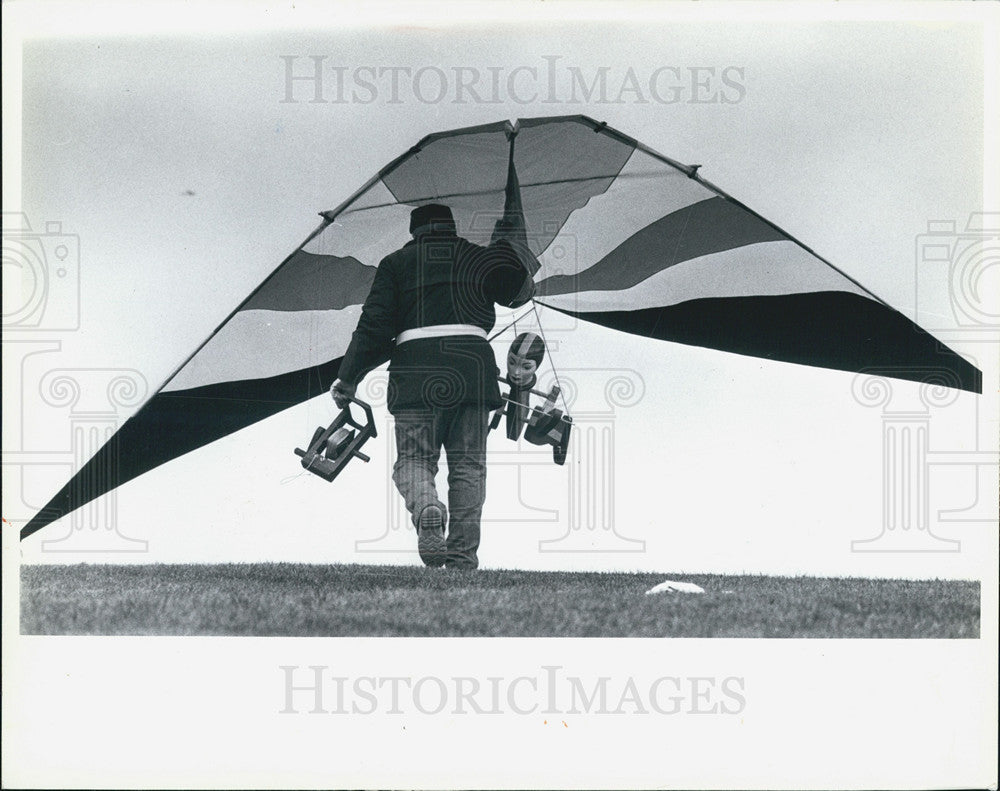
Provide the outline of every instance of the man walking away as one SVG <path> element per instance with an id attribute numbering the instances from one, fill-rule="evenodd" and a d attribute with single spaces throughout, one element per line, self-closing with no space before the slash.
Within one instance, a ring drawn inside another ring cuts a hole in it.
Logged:
<path id="1" fill-rule="evenodd" d="M 477 568 L 481 513 L 485 498 L 487 420 L 490 412 L 502 406 L 497 378 L 499 371 L 487 338 L 496 321 L 495 304 L 515 308 L 527 302 L 533 292 L 531 261 L 525 263 L 505 236 L 506 231 L 524 251 L 523 228 L 507 220 L 498 221 L 491 244 L 484 248 L 458 236 L 450 207 L 431 203 L 412 210 L 410 222 L 411 241 L 381 261 L 331 392 L 338 406 L 342 408 L 366 374 L 389 358 L 388 410 L 394 415 L 397 455 L 392 476 L 417 529 L 419 554 L 425 565 L 472 569 Z M 448 508 L 439 498 L 434 483 L 442 446 L 448 461 Z"/>

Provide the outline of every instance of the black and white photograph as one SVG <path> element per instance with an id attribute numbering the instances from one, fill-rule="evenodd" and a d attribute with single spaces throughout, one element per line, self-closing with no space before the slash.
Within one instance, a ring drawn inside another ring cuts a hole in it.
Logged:
<path id="1" fill-rule="evenodd" d="M 1000 8 L 983 3 L 611 2 L 85 4 L 28 0 L 3 3 L 3 786 L 31 788 L 996 788 L 1000 433 L 1000 203 L 997 86 Z"/>

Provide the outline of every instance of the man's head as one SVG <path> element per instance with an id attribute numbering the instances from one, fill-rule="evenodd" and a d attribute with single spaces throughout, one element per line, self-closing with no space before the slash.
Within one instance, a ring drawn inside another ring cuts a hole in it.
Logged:
<path id="1" fill-rule="evenodd" d="M 425 204 L 412 210 L 410 218 L 410 234 L 415 235 L 425 230 L 437 230 L 454 233 L 456 229 L 453 215 L 451 210 L 448 206 L 441 204 Z"/>
<path id="2" fill-rule="evenodd" d="M 530 388 L 534 385 L 536 378 L 536 371 L 544 356 L 545 348 L 543 340 L 536 333 L 527 332 L 519 334 L 514 340 L 509 350 L 507 361 L 508 381 L 513 385 Z"/>

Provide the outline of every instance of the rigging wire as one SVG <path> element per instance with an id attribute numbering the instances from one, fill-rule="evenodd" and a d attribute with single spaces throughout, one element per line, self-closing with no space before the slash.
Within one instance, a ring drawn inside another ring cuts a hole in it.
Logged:
<path id="1" fill-rule="evenodd" d="M 516 322 L 532 311 L 530 309 L 523 312 L 520 316 L 516 316 L 513 320 L 488 338 L 488 342 L 492 342 L 496 338 L 512 327 L 516 327 Z"/>
<path id="2" fill-rule="evenodd" d="M 569 415 L 568 405 L 566 401 L 565 393 L 561 385 L 551 348 L 548 344 L 547 340 L 545 336 L 536 302 L 533 298 L 531 302 L 538 328 L 545 348 L 549 350 L 549 362 L 552 369 L 556 384 L 559 389 L 560 397 L 564 407 L 564 414 Z"/>

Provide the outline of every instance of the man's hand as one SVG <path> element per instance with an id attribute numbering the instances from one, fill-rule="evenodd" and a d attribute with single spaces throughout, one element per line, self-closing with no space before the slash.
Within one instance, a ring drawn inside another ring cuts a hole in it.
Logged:
<path id="1" fill-rule="evenodd" d="M 491 244 L 502 240 L 511 246 L 516 254 L 519 261 L 532 279 L 540 268 L 540 264 L 530 250 L 522 218 L 509 218 L 505 217 L 495 223 Z"/>
<path id="2" fill-rule="evenodd" d="M 495 240 L 515 231 L 520 228 L 520 224 L 512 218 L 503 217 L 495 222 L 492 238 Z"/>
<path id="3" fill-rule="evenodd" d="M 356 389 L 356 385 L 344 382 L 338 378 L 331 387 L 330 392 L 337 407 L 341 409 L 345 408 L 348 404 L 351 398 L 355 395 Z"/>

